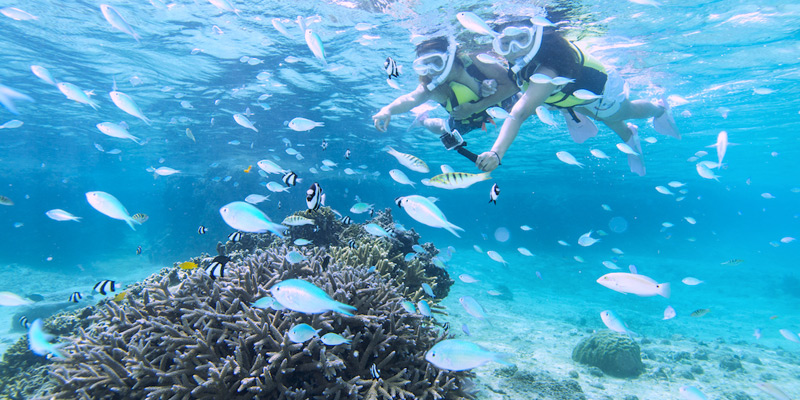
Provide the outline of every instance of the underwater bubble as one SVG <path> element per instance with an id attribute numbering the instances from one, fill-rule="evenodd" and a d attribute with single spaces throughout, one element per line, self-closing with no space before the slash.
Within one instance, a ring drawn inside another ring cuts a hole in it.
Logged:
<path id="1" fill-rule="evenodd" d="M 508 229 L 504 227 L 500 227 L 494 232 L 494 236 L 497 241 L 500 242 L 504 242 L 508 241 L 510 237 L 510 233 Z"/>
<path id="2" fill-rule="evenodd" d="M 613 232 L 618 233 L 622 233 L 626 231 L 628 227 L 628 223 L 626 219 L 620 216 L 612 217 L 609 223 L 609 227 Z"/>

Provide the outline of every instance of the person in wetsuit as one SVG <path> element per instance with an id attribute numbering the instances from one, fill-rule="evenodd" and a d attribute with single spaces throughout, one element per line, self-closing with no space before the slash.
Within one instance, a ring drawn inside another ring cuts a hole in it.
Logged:
<path id="1" fill-rule="evenodd" d="M 628 155 L 628 160 L 631 171 L 641 176 L 646 175 L 636 126 L 625 121 L 629 119 L 654 118 L 654 128 L 658 133 L 681 138 L 666 102 L 662 99 L 655 104 L 645 100 L 629 100 L 627 94 L 626 82 L 614 71 L 605 67 L 559 34 L 553 26 L 545 26 L 548 21 L 540 19 L 519 19 L 499 24 L 495 29 L 499 34 L 493 40 L 493 50 L 509 61 L 511 77 L 522 92 L 522 96 L 515 104 L 500 130 L 499 136 L 490 150 L 479 155 L 476 164 L 482 171 L 491 171 L 497 168 L 519 131 L 521 124 L 534 113 L 537 107 L 544 105 L 560 109 L 564 115 L 571 135 L 576 142 L 580 143 L 597 134 L 597 128 L 586 116 L 602 122 L 611 129 L 639 155 Z"/>
<path id="2" fill-rule="evenodd" d="M 414 71 L 420 76 L 420 83 L 415 90 L 399 97 L 372 116 L 376 129 L 382 132 L 386 131 L 392 115 L 405 113 L 429 100 L 434 100 L 443 106 L 451 116 L 448 120 L 437 118 L 422 118 L 422 124 L 429 130 L 440 135 L 457 130 L 462 134 L 477 128 L 485 128 L 485 124 L 493 122 L 486 109 L 493 106 L 503 105 L 510 108 L 508 103 L 502 104 L 519 90 L 510 78 L 505 67 L 497 64 L 488 64 L 479 60 L 473 55 L 460 55 L 457 50 L 457 46 L 452 38 L 438 37 L 422 42 L 416 48 L 417 58 L 413 64 Z"/>

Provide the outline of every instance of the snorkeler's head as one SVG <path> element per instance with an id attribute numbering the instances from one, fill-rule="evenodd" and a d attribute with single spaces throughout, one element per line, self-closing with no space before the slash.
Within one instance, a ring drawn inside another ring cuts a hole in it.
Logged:
<path id="1" fill-rule="evenodd" d="M 421 82 L 425 84 L 428 90 L 432 90 L 440 84 L 444 82 L 452 69 L 453 63 L 458 62 L 456 52 L 458 47 L 453 38 L 449 37 L 440 36 L 423 41 L 417 45 L 416 49 L 417 57 L 412 65 L 415 71 L 420 77 Z"/>

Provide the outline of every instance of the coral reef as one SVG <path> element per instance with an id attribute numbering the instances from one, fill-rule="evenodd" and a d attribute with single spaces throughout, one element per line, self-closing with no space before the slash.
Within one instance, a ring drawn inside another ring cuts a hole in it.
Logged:
<path id="1" fill-rule="evenodd" d="M 60 398 L 235 399 L 269 398 L 282 399 L 386 399 L 409 398 L 430 399 L 471 397 L 463 388 L 470 373 L 440 371 L 426 362 L 423 355 L 440 337 L 438 330 L 426 323 L 422 316 L 405 312 L 401 305 L 403 285 L 369 269 L 366 264 L 353 265 L 320 249 L 305 249 L 306 261 L 292 265 L 283 258 L 290 248 L 274 246 L 231 261 L 224 277 L 213 280 L 199 267 L 178 283 L 167 274 L 157 283 L 146 283 L 138 290 L 132 290 L 124 303 L 106 302 L 95 315 L 93 324 L 64 348 L 70 358 L 54 363 L 51 374 L 56 384 L 49 396 Z M 276 283 L 291 278 L 304 279 L 322 288 L 336 300 L 355 306 L 358 315 L 350 317 L 328 312 L 316 315 L 252 308 L 250 303 L 268 294 L 267 290 Z M 306 323 L 323 332 L 336 332 L 352 340 L 349 344 L 326 346 L 316 337 L 301 345 L 290 342 L 287 331 L 298 323 Z"/>
<path id="2" fill-rule="evenodd" d="M 32 353 L 29 349 L 27 336 L 23 336 L 3 354 L 3 359 L 0 363 L 0 398 L 21 399 L 26 399 L 36 395 L 38 390 L 47 382 L 48 362 L 47 358 Z M 93 307 L 87 307 L 72 313 L 58 314 L 46 320 L 45 331 L 60 335 L 72 335 L 80 327 L 89 327 L 89 322 L 87 317 L 93 313 Z"/>
<path id="3" fill-rule="evenodd" d="M 644 366 L 641 360 L 640 347 L 629 337 L 612 331 L 601 331 L 583 340 L 573 349 L 572 359 L 580 363 L 600 368 L 605 373 L 617 377 L 625 378 L 639 376 L 644 370 Z"/>

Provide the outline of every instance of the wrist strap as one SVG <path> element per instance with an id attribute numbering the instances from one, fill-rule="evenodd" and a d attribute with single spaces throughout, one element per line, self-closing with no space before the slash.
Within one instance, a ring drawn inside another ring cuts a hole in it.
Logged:
<path id="1" fill-rule="evenodd" d="M 501 159 L 498 154 L 494 151 L 489 151 L 494 154 L 498 161 L 498 165 L 502 165 L 501 160 Z"/>

